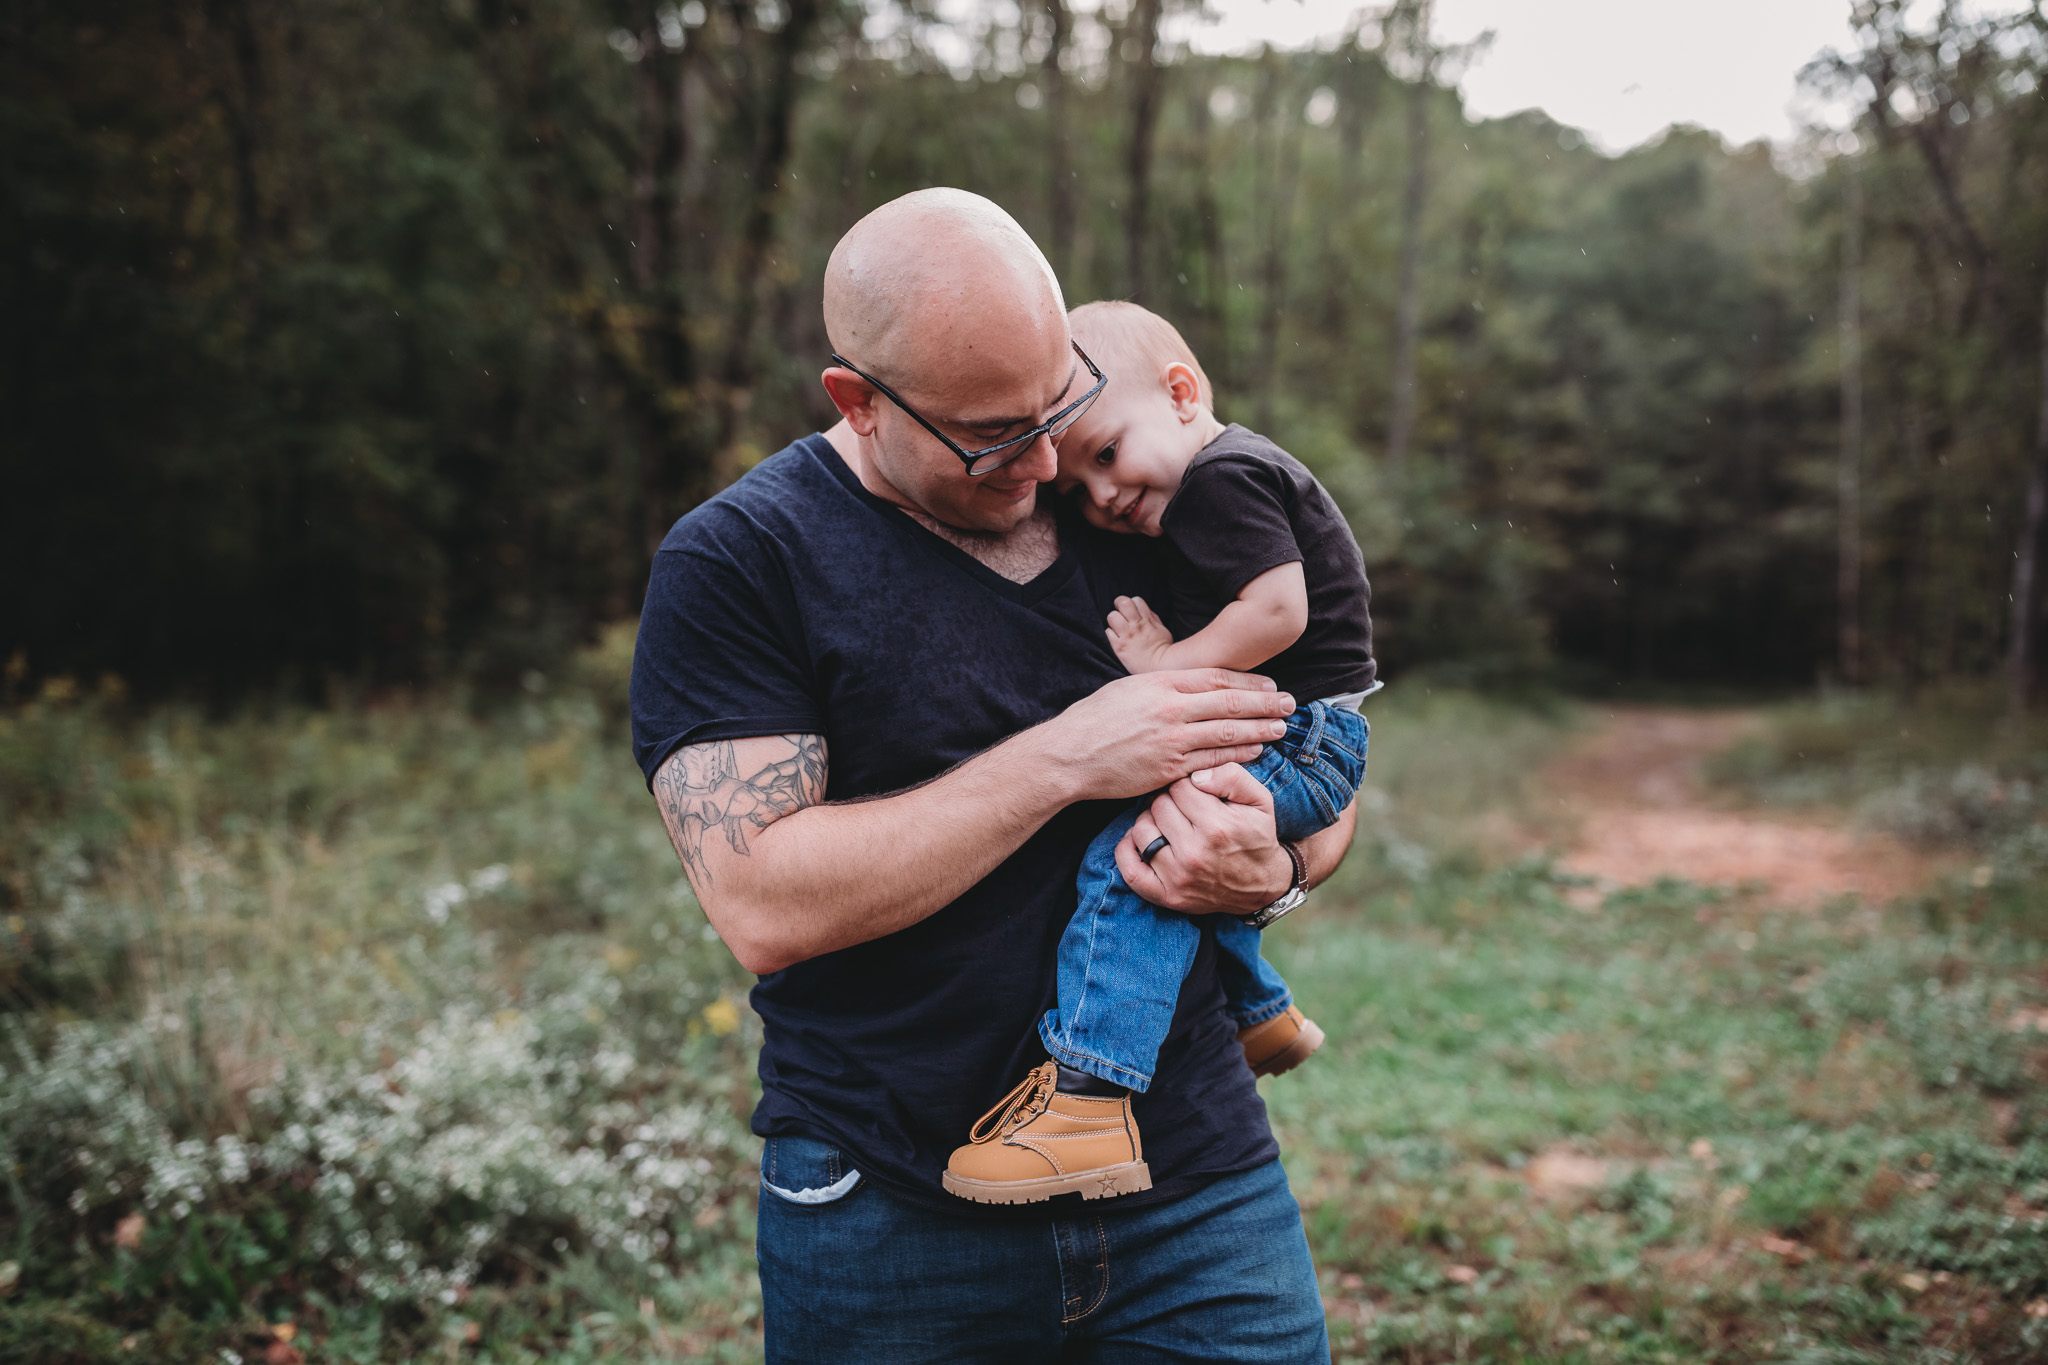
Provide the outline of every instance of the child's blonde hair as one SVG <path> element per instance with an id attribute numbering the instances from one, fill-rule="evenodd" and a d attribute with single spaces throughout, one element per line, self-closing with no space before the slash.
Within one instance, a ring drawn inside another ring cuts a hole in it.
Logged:
<path id="1" fill-rule="evenodd" d="M 1117 362 L 1134 363 L 1150 382 L 1159 382 L 1166 368 L 1175 363 L 1185 363 L 1196 376 L 1200 404 L 1213 410 L 1214 401 L 1211 385 L 1197 357 L 1176 328 L 1165 319 L 1137 304 L 1121 301 L 1096 301 L 1076 307 L 1068 315 L 1072 335 L 1114 382 Z"/>

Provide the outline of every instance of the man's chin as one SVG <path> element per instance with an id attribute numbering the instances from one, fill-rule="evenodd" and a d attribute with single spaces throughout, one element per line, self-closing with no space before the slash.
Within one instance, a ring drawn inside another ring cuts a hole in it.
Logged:
<path id="1" fill-rule="evenodd" d="M 1036 492 L 1038 485 L 1030 484 L 1019 490 L 1003 490 L 993 487 L 976 489 L 973 495 L 959 500 L 942 519 L 962 529 L 994 534 L 1000 534 L 1015 530 L 1032 516 L 1037 504 Z"/>

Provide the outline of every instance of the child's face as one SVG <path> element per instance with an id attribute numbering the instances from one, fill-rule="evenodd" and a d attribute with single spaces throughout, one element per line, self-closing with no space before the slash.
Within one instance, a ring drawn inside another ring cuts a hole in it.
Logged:
<path id="1" fill-rule="evenodd" d="M 1201 405 L 1192 372 L 1183 365 L 1173 365 L 1161 379 L 1142 375 L 1125 366 L 1123 375 L 1113 375 L 1101 398 L 1059 439 L 1056 487 L 1062 494 L 1080 488 L 1085 519 L 1105 530 L 1159 536 L 1161 515 L 1179 487 L 1189 463 L 1207 440 L 1206 408 Z"/>

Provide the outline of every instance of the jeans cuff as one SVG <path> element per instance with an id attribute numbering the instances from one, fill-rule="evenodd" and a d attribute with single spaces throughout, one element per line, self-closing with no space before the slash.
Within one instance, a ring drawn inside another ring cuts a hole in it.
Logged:
<path id="1" fill-rule="evenodd" d="M 1292 1004 L 1291 994 L 1282 996 L 1278 1001 L 1240 1015 L 1232 1015 L 1239 1029 L 1249 1028 L 1268 1021 L 1285 1013 Z"/>
<path id="2" fill-rule="evenodd" d="M 1120 1066 L 1115 1063 L 1077 1051 L 1059 1041 L 1048 1026 L 1041 1024 L 1040 1037 L 1049 1054 L 1059 1064 L 1140 1093 L 1148 1090 L 1152 1077 Z"/>

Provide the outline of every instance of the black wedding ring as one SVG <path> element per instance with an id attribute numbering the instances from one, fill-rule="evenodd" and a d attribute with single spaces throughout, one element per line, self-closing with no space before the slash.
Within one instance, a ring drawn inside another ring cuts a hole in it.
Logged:
<path id="1" fill-rule="evenodd" d="M 1168 846 L 1169 841 L 1163 834 L 1154 838 L 1144 849 L 1140 855 L 1142 861 L 1149 864 L 1160 851 Z"/>

